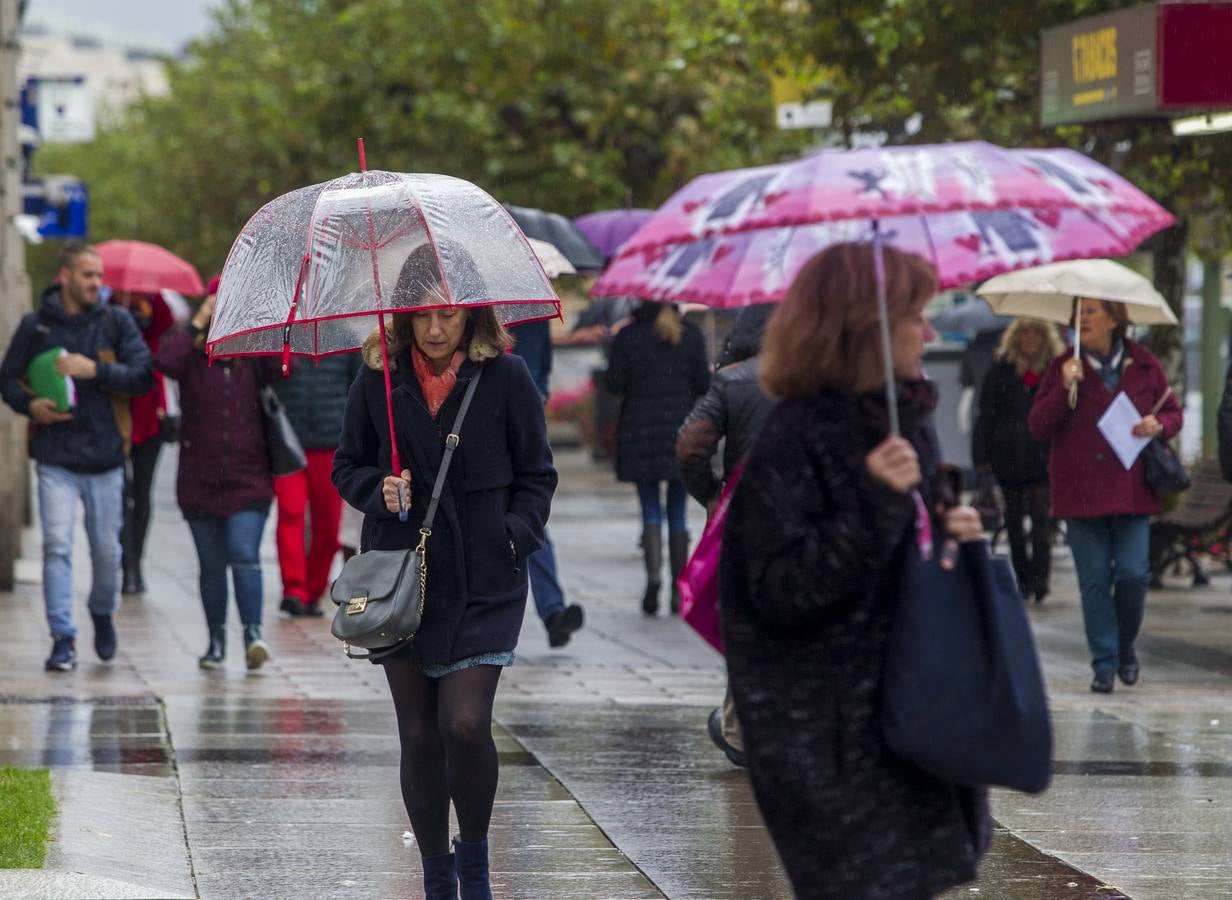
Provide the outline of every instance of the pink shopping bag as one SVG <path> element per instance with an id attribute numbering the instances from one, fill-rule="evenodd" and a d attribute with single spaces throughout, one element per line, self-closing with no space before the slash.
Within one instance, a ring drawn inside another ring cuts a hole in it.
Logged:
<path id="1" fill-rule="evenodd" d="M 715 512 L 708 522 L 693 553 L 681 572 L 677 582 L 681 595 L 681 614 L 683 619 L 705 640 L 719 652 L 723 652 L 719 613 L 719 562 L 723 530 L 730 499 L 742 472 L 742 465 L 736 465 L 720 496 Z"/>

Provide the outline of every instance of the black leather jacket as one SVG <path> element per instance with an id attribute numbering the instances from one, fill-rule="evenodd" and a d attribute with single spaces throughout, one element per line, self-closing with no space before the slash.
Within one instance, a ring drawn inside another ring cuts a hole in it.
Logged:
<path id="1" fill-rule="evenodd" d="M 775 402 L 761 390 L 757 376 L 757 358 L 753 357 L 725 367 L 715 373 L 708 391 L 696 404 L 682 426 L 677 439 L 677 455 L 682 479 L 691 496 L 704 505 L 717 498 L 727 474 L 747 453 Z M 723 454 L 723 477 L 715 473 L 711 462 L 721 438 L 726 438 Z"/>

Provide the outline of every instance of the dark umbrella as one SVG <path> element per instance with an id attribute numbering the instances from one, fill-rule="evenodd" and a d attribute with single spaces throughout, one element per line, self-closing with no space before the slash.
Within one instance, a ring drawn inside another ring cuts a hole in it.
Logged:
<path id="1" fill-rule="evenodd" d="M 507 210 L 526 236 L 553 244 L 578 271 L 587 270 L 601 271 L 605 265 L 605 259 L 601 251 L 565 216 L 543 210 L 504 204 Z"/>
<path id="2" fill-rule="evenodd" d="M 1004 330 L 1012 322 L 1012 317 L 996 315 L 984 300 L 969 300 L 930 317 L 931 324 L 937 331 L 949 333 L 961 332 L 969 334 L 978 334 Z"/>
<path id="3" fill-rule="evenodd" d="M 645 209 L 619 209 L 601 211 L 587 214 L 574 219 L 574 223 L 594 244 L 607 258 L 613 257 L 621 246 L 647 221 L 653 216 L 653 211 Z"/>

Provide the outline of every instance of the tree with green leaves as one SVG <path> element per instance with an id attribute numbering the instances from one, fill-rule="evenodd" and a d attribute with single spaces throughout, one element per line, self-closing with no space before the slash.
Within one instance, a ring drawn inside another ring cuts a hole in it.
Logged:
<path id="1" fill-rule="evenodd" d="M 170 92 L 124 109 L 91 145 L 43 147 L 36 162 L 41 172 L 69 171 L 90 183 L 93 239 L 132 237 L 163 243 L 207 271 L 216 271 L 240 226 L 258 207 L 280 193 L 357 169 L 355 137 L 364 135 L 372 168 L 448 173 L 475 182 L 501 200 L 574 214 L 627 204 L 654 206 L 689 178 L 704 171 L 770 161 L 797 154 L 809 136 L 775 130 L 767 70 L 749 60 L 737 5 L 725 2 L 710 8 L 683 0 L 479 0 L 463 5 L 447 0 L 229 0 L 212 32 L 192 46 L 185 60 L 168 63 Z"/>

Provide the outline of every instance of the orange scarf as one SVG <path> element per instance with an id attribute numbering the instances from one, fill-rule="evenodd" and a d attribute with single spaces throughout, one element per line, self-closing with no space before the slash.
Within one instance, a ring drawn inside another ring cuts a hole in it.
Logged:
<path id="1" fill-rule="evenodd" d="M 431 363 L 417 346 L 412 350 L 412 359 L 414 371 L 430 413 L 435 418 L 457 382 L 457 375 L 465 356 L 461 350 L 456 351 L 447 369 L 438 375 L 434 372 Z"/>

